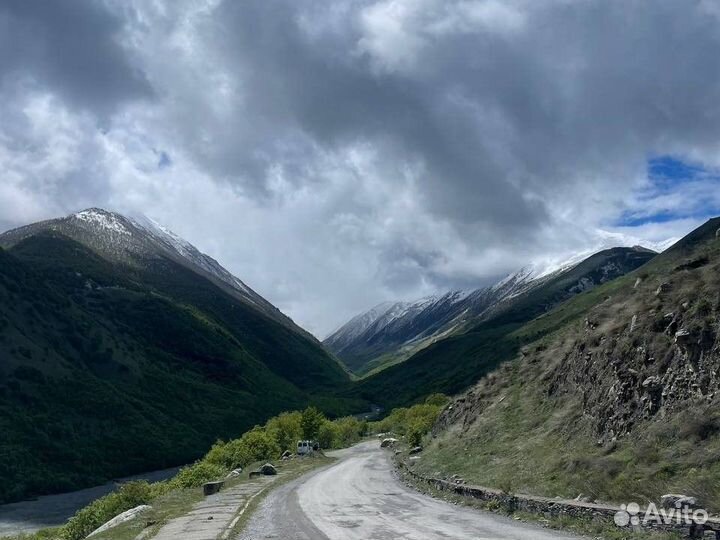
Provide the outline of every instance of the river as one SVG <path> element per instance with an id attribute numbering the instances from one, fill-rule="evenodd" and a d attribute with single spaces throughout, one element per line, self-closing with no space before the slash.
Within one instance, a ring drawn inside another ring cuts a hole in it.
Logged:
<path id="1" fill-rule="evenodd" d="M 61 525 L 78 510 L 98 498 L 114 490 L 118 483 L 134 480 L 160 481 L 171 477 L 178 471 L 178 467 L 164 470 L 150 472 L 116 480 L 103 485 L 67 493 L 43 496 L 33 500 L 7 504 L 0 506 L 0 537 L 34 532 L 43 528 Z"/>

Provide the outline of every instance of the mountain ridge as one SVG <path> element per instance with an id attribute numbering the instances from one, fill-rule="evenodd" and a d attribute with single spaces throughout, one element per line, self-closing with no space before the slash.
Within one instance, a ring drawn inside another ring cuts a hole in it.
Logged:
<path id="1" fill-rule="evenodd" d="M 135 265 L 143 263 L 142 259 L 165 256 L 188 266 L 197 273 L 209 279 L 243 301 L 254 305 L 276 320 L 315 339 L 311 334 L 297 325 L 277 308 L 226 269 L 213 258 L 201 252 L 193 245 L 146 216 L 128 216 L 96 207 L 92 207 L 63 217 L 46 220 L 12 229 L 0 234 L 0 247 L 9 248 L 26 238 L 44 230 L 59 232 L 84 244 L 112 261 Z M 106 235 L 106 241 L 97 242 L 100 230 Z"/>
<path id="2" fill-rule="evenodd" d="M 550 267 L 529 265 L 509 274 L 492 285 L 472 290 L 457 290 L 434 296 L 426 297 L 414 302 L 383 303 L 353 318 L 322 341 L 350 370 L 359 375 L 366 375 L 401 362 L 428 346 L 449 336 L 466 331 L 479 322 L 487 318 L 512 299 L 570 271 L 593 256 L 616 249 L 624 249 L 634 253 L 656 253 L 648 248 L 637 246 L 630 248 L 610 248 L 581 259 L 577 257 Z M 593 284 L 578 284 L 577 292 Z M 617 269 L 607 269 L 611 273 Z"/>
<path id="3" fill-rule="evenodd" d="M 482 318 L 463 332 L 445 337 L 416 352 L 406 360 L 362 379 L 348 392 L 352 395 L 362 396 L 387 407 L 410 403 L 430 393 L 439 391 L 448 394 L 460 392 L 504 361 L 512 358 L 522 345 L 531 340 L 537 339 L 539 335 L 517 335 L 526 324 L 533 320 L 543 320 L 545 315 L 554 309 L 562 309 L 568 299 L 575 297 L 586 297 L 596 286 L 636 270 L 657 255 L 653 252 L 628 248 L 612 248 L 595 254 L 568 270 L 546 276 L 540 284 L 496 305 Z M 545 333 L 553 330 L 540 324 L 538 332 Z M 558 324 L 547 318 L 548 324 Z"/>

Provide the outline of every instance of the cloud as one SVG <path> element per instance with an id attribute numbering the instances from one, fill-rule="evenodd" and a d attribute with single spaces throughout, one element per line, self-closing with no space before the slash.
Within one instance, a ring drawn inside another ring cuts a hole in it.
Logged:
<path id="1" fill-rule="evenodd" d="M 39 0 L 5 0 L 0 7 L 0 79 L 3 85 L 21 84 L 31 87 L 49 86 L 76 108 L 90 110 L 99 114 L 109 114 L 115 106 L 128 100 L 151 97 L 152 91 L 140 69 L 133 65 L 131 54 L 117 41 L 122 29 L 122 20 L 110 13 L 101 2 L 46 2 Z"/>
<path id="2" fill-rule="evenodd" d="M 1 227 L 94 205 L 147 213 L 209 252 L 296 319 L 321 335 L 360 309 L 389 298 L 410 298 L 449 288 L 477 286 L 532 260 L 554 260 L 613 242 L 659 241 L 685 232 L 717 208 L 717 176 L 706 174 L 666 186 L 648 174 L 648 159 L 668 155 L 710 171 L 718 168 L 720 81 L 718 15 L 713 2 L 608 2 L 453 0 L 135 1 L 108 0 L 93 2 L 5 2 L 0 9 L 0 162 L 4 175 L 0 195 Z"/>

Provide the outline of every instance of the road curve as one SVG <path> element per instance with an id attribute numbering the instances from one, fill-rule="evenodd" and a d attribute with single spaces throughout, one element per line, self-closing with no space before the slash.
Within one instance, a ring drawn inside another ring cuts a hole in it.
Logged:
<path id="1" fill-rule="evenodd" d="M 341 459 L 331 466 L 308 474 L 273 491 L 264 501 L 237 538 L 241 540 L 257 540 L 269 538 L 303 540 L 434 540 L 438 539 L 467 540 L 513 539 L 520 540 L 580 539 L 563 533 L 516 521 L 496 514 L 448 504 L 421 494 L 405 486 L 393 476 L 391 463 L 386 454 L 378 448 L 378 442 L 369 442 L 334 454 Z"/>

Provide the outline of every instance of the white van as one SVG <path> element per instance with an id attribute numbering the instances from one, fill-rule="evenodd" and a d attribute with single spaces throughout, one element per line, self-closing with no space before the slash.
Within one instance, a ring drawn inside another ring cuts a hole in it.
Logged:
<path id="1" fill-rule="evenodd" d="M 298 441 L 297 446 L 297 455 L 305 455 L 313 453 L 313 442 L 308 440 Z"/>

